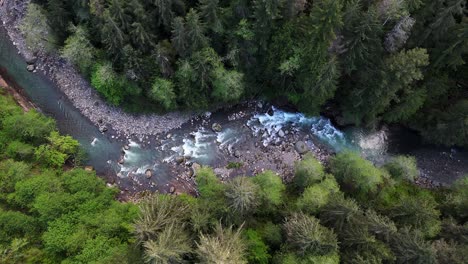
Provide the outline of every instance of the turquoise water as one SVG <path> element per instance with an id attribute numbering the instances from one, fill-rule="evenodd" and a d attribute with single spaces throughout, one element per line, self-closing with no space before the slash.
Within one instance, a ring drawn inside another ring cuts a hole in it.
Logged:
<path id="1" fill-rule="evenodd" d="M 0 26 L 0 67 L 7 71 L 8 75 L 45 114 L 55 119 L 59 129 L 62 133 L 70 135 L 77 139 L 88 154 L 88 164 L 93 166 L 100 174 L 113 176 L 121 186 L 130 186 L 133 190 L 152 189 L 167 189 L 168 183 L 178 180 L 176 176 L 169 172 L 170 168 L 169 164 L 178 156 L 191 156 L 192 160 L 201 164 L 212 165 L 227 157 L 219 149 L 234 149 L 241 144 L 245 144 L 246 136 L 251 134 L 261 137 L 263 145 L 274 144 L 281 140 L 280 131 L 299 131 L 308 133 L 335 152 L 339 152 L 348 149 L 361 152 L 362 155 L 379 164 L 386 160 L 391 155 L 387 153 L 409 153 L 421 147 L 420 143 L 415 141 L 414 137 L 401 134 L 390 133 L 388 129 L 382 129 L 374 131 L 355 128 L 350 128 L 343 131 L 336 128 L 326 117 L 308 117 L 303 114 L 290 112 L 275 108 L 272 115 L 262 112 L 246 119 L 235 121 L 229 121 L 226 113 L 215 113 L 210 122 L 215 120 L 223 125 L 223 131 L 217 134 L 208 128 L 187 125 L 180 129 L 171 132 L 172 137 L 164 137 L 155 144 L 155 140 L 143 147 L 143 143 L 136 140 L 131 142 L 119 142 L 102 133 L 69 102 L 61 91 L 50 81 L 40 73 L 31 73 L 26 70 L 26 64 L 6 35 L 4 31 Z M 124 152 L 124 165 L 117 162 L 122 154 L 122 148 L 125 143 L 130 143 L 130 149 Z M 147 179 L 144 174 L 147 169 L 153 169 L 154 175 L 151 179 Z M 429 151 L 435 152 L 446 151 L 434 148 Z M 315 147 L 312 142 L 311 148 Z"/>

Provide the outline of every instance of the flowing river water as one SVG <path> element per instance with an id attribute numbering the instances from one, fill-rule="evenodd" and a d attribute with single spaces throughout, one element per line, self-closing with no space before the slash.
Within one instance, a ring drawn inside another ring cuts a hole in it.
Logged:
<path id="1" fill-rule="evenodd" d="M 266 106 L 266 104 L 255 102 L 215 112 L 209 117 L 200 117 L 185 124 L 180 128 L 156 137 L 132 138 L 122 140 L 114 138 L 112 131 L 103 134 L 84 116 L 75 108 L 57 86 L 40 73 L 27 72 L 25 62 L 7 36 L 5 30 L 0 27 L 0 66 L 5 79 L 21 90 L 45 114 L 55 119 L 60 132 L 70 135 L 77 139 L 88 154 L 87 164 L 93 166 L 99 175 L 105 175 L 127 192 L 150 190 L 168 191 L 171 185 L 190 192 L 194 181 L 188 177 L 180 177 L 188 171 L 174 161 L 183 156 L 190 157 L 189 163 L 195 162 L 199 164 L 225 168 L 228 161 L 243 161 L 251 162 L 249 169 L 240 172 L 248 174 L 256 173 L 253 163 L 261 163 L 257 150 L 262 148 L 267 157 L 271 146 L 282 146 L 280 153 L 290 166 L 298 156 L 288 152 L 285 142 L 292 146 L 297 139 L 303 141 L 314 152 L 325 149 L 327 153 L 339 152 L 348 149 L 360 152 L 364 156 L 377 164 L 381 164 L 390 157 L 397 154 L 408 154 L 416 156 L 422 175 L 440 183 L 449 184 L 459 177 L 468 173 L 468 151 L 461 149 L 436 147 L 424 145 L 416 133 L 400 128 L 384 128 L 377 130 L 368 130 L 357 128 L 338 129 L 325 117 L 307 117 L 303 114 Z M 212 131 L 211 126 L 215 121 L 223 126 L 221 132 Z M 275 169 L 272 163 L 266 162 L 265 167 Z M 149 169 L 152 173 L 152 178 L 144 175 Z M 123 157 L 123 165 L 118 162 Z M 129 148 L 122 149 L 127 143 Z"/>

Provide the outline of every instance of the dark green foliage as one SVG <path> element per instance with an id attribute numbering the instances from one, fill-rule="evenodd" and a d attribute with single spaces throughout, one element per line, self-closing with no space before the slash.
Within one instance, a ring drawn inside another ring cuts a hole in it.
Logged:
<path id="1" fill-rule="evenodd" d="M 392 238 L 390 242 L 390 246 L 395 254 L 397 262 L 400 263 L 407 263 L 428 264 L 437 263 L 435 253 L 431 249 L 431 247 L 429 243 L 423 239 L 421 235 L 416 231 L 411 231 L 408 229 L 402 229 L 394 236 Z"/>
<path id="2" fill-rule="evenodd" d="M 142 111 L 206 108 L 214 104 L 233 103 L 250 96 L 266 96 L 270 98 L 286 98 L 303 112 L 316 115 L 322 111 L 325 104 L 340 124 L 373 125 L 380 122 L 402 123 L 418 130 L 433 144 L 467 146 L 466 126 L 463 118 L 466 114 L 466 76 L 467 32 L 466 5 L 463 0 L 351 1 L 318 0 L 314 1 L 298 0 L 291 1 L 273 0 L 231 0 L 227 1 L 211 0 L 190 1 L 184 0 L 156 0 L 152 1 L 96 0 L 84 1 L 44 0 L 31 3 L 20 27 L 25 36 L 27 44 L 34 50 L 53 50 L 57 45 L 63 45 L 62 54 L 89 76 L 96 89 L 112 104 L 124 104 L 127 110 Z M 92 69 L 102 67 L 97 62 L 112 62 L 106 69 L 114 71 L 114 83 L 107 83 Z"/>
<path id="3" fill-rule="evenodd" d="M 468 219 L 468 176 L 465 176 L 454 183 L 452 192 L 448 194 L 447 205 L 452 213 L 451 214 L 460 218 L 460 220 L 465 221 Z"/>
<path id="4" fill-rule="evenodd" d="M 297 253 L 302 256 L 309 254 L 326 255 L 337 250 L 338 246 L 336 236 L 332 231 L 320 225 L 319 220 L 312 216 L 309 216 L 302 213 L 295 213 L 288 217 L 287 217 L 283 225 L 289 247 Z"/>

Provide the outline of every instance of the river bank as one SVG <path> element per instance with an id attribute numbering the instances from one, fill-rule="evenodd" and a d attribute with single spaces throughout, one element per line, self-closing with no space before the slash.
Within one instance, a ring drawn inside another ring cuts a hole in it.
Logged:
<path id="1" fill-rule="evenodd" d="M 30 67 L 33 72 L 39 71 L 56 84 L 78 110 L 102 131 L 112 130 L 115 134 L 115 137 L 124 139 L 133 136 L 140 138 L 150 135 L 156 135 L 179 127 L 193 117 L 193 113 L 183 113 L 179 112 L 169 113 L 162 115 L 153 114 L 137 115 L 127 113 L 120 109 L 107 104 L 82 76 L 77 71 L 74 66 L 56 54 L 46 54 L 42 52 L 34 53 L 28 48 L 22 35 L 18 28 L 27 6 L 28 0 L 15 1 L 11 0 L 4 0 L 0 8 L 0 18 L 3 28 L 5 28 L 11 40 Z"/>
<path id="2" fill-rule="evenodd" d="M 37 108 L 26 96 L 21 93 L 19 89 L 11 87 L 9 83 L 10 82 L 8 82 L 4 80 L 5 74 L 4 70 L 0 67 L 0 87 L 3 91 L 1 92 L 11 95 L 21 108 L 26 112 L 31 110 L 32 109 L 37 109 Z"/>
<path id="3" fill-rule="evenodd" d="M 336 152 L 351 148 L 379 165 L 394 155 L 414 155 L 417 159 L 421 174 L 418 184 L 429 187 L 449 184 L 468 172 L 468 155 L 466 151 L 424 146 L 412 139 L 405 142 L 399 142 L 407 135 L 392 129 L 380 129 L 373 131 L 357 128 L 357 133 L 336 127 L 329 119 L 322 117 L 307 117 L 299 112 L 277 109 L 261 102 L 252 101 L 218 110 L 203 116 L 177 113 L 165 115 L 130 115 L 117 108 L 108 106 L 71 65 L 56 55 L 31 54 L 25 46 L 17 26 L 24 9 L 25 1 L 13 1 L 5 0 L 5 4 L 18 3 L 17 8 L 0 7 L 0 14 L 9 36 L 4 38 L 8 44 L 1 63 L 15 73 L 15 78 L 44 113 L 56 119 L 61 132 L 75 137 L 89 154 L 89 162 L 109 184 L 116 184 L 121 190 L 121 197 L 128 197 L 141 192 L 151 191 L 170 192 L 197 192 L 193 174 L 200 165 L 210 165 L 223 181 L 239 175 L 254 175 L 266 169 L 272 170 L 282 176 L 288 182 L 293 176 L 294 163 L 302 157 L 302 149 L 306 149 L 324 163 Z M 26 59 L 33 73 L 26 71 Z M 15 54 L 17 48 L 23 56 L 24 60 Z M 213 124 L 219 124 L 221 128 L 213 131 Z M 8 16 L 3 16 L 8 9 L 13 10 Z M 15 47 L 10 45 L 12 39 Z"/>

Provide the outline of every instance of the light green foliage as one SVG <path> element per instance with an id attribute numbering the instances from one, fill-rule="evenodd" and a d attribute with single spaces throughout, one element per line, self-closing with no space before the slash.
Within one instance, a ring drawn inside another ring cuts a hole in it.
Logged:
<path id="1" fill-rule="evenodd" d="M 9 143 L 5 151 L 5 152 L 8 156 L 9 157 L 18 160 L 29 160 L 32 158 L 34 151 L 34 147 L 28 144 L 24 143 L 20 141 L 11 141 L 13 142 Z"/>
<path id="2" fill-rule="evenodd" d="M 441 228 L 441 222 L 439 218 L 440 214 L 439 210 L 437 209 L 438 205 L 433 196 L 428 193 L 420 193 L 420 196 L 409 196 L 400 198 L 396 204 L 388 209 L 389 211 L 387 215 L 399 225 L 414 228 L 420 230 L 426 237 L 435 237 L 439 232 Z"/>
<path id="3" fill-rule="evenodd" d="M 392 177 L 401 180 L 406 180 L 412 182 L 419 176 L 419 172 L 416 165 L 416 158 L 409 156 L 398 156 L 394 158 L 383 167 L 388 170 Z"/>
<path id="4" fill-rule="evenodd" d="M 174 108 L 175 106 L 175 102 L 176 96 L 174 92 L 174 87 L 173 83 L 169 80 L 161 78 L 156 78 L 153 82 L 151 89 L 149 92 L 149 97 L 156 102 L 161 105 L 164 109 L 169 110 Z"/>
<path id="5" fill-rule="evenodd" d="M 47 139 L 50 143 L 39 146 L 35 152 L 36 161 L 37 160 L 46 165 L 52 167 L 59 167 L 63 165 L 69 158 L 78 153 L 79 148 L 79 144 L 76 140 L 69 136 L 61 136 L 57 131 L 52 131 Z"/>
<path id="6" fill-rule="evenodd" d="M 335 194 L 339 193 L 339 187 L 334 178 L 331 175 L 321 182 L 308 187 L 304 191 L 301 196 L 297 201 L 297 206 L 301 211 L 313 214 L 318 213 L 321 208 L 328 203 L 331 196 Z"/>
<path id="7" fill-rule="evenodd" d="M 298 162 L 295 167 L 295 171 L 294 184 L 299 190 L 303 190 L 307 187 L 313 184 L 321 181 L 325 175 L 323 165 L 317 160 L 316 160 L 312 154 L 306 154 L 301 161 Z"/>
<path id="8" fill-rule="evenodd" d="M 86 75 L 89 74 L 92 67 L 95 62 L 96 56 L 96 50 L 90 42 L 88 34 L 85 28 L 80 26 L 70 28 L 75 33 L 66 39 L 64 46 L 61 51 L 61 56 L 67 59 L 78 67 L 82 73 Z"/>
<path id="9" fill-rule="evenodd" d="M 247 257 L 248 263 L 254 263 L 265 264 L 269 263 L 269 260 L 271 256 L 268 254 L 268 247 L 262 240 L 262 239 L 256 231 L 251 229 L 249 229 L 244 232 L 244 236 L 247 244 Z"/>
<path id="10" fill-rule="evenodd" d="M 39 5 L 34 3 L 28 4 L 26 15 L 23 19 L 20 25 L 20 31 L 24 34 L 27 44 L 31 49 L 35 51 L 44 50 L 48 52 L 52 51 L 55 45 L 55 37 L 52 30 L 49 25 L 45 10 Z"/>
<path id="11" fill-rule="evenodd" d="M 236 71 L 228 71 L 223 68 L 219 68 L 214 71 L 213 89 L 212 96 L 215 100 L 219 100 L 219 102 L 234 102 L 239 100 L 243 94 L 244 88 L 243 74 Z"/>
<path id="12" fill-rule="evenodd" d="M 247 263 L 245 256 L 246 254 L 246 247 L 245 243 L 242 239 L 242 234 L 240 229 L 234 231 L 232 227 L 224 228 L 219 223 L 215 229 L 213 235 L 200 234 L 199 243 L 197 243 L 197 256 L 201 263 L 212 264 L 222 263 L 229 264 L 243 264 Z"/>
<path id="13" fill-rule="evenodd" d="M 286 187 L 283 183 L 281 178 L 272 171 L 267 171 L 252 177 L 252 182 L 258 185 L 258 197 L 260 205 L 259 208 L 261 211 L 265 211 L 267 212 L 272 209 L 279 206 L 283 203 L 284 194 Z"/>
<path id="14" fill-rule="evenodd" d="M 457 216 L 461 219 L 468 219 L 468 175 L 465 175 L 464 177 L 456 181 L 453 186 L 453 191 L 448 196 L 448 205 L 454 212 L 453 214 Z"/>
<path id="15" fill-rule="evenodd" d="M 196 181 L 201 198 L 210 199 L 214 199 L 224 194 L 225 187 L 220 181 L 214 173 L 213 169 L 206 167 L 202 167 L 201 169 L 197 170 Z"/>
<path id="16" fill-rule="evenodd" d="M 331 170 L 333 175 L 335 175 L 338 181 L 342 183 L 344 188 L 350 188 L 350 191 L 359 191 L 354 195 L 358 197 L 361 196 L 361 197 L 371 193 L 375 193 L 379 187 L 383 182 L 382 172 L 371 164 L 372 163 L 360 157 L 359 154 L 352 152 L 343 152 L 336 155 L 331 161 Z"/>
<path id="17" fill-rule="evenodd" d="M 119 76 L 113 69 L 110 63 L 105 63 L 103 64 L 98 64 L 96 65 L 91 77 L 91 83 L 96 89 L 99 92 L 112 104 L 117 105 L 121 104 L 125 101 L 126 97 L 137 95 L 140 93 L 140 90 L 122 76 Z"/>
<path id="18" fill-rule="evenodd" d="M 227 202 L 229 207 L 233 212 L 241 215 L 245 215 L 256 210 L 259 205 L 258 197 L 259 187 L 253 183 L 251 179 L 246 177 L 236 177 L 228 183 L 225 193 Z"/>
<path id="19" fill-rule="evenodd" d="M 11 160 L 5 160 L 0 162 L 0 195 L 1 199 L 5 199 L 7 194 L 14 192 L 15 184 L 18 182 L 24 180 L 30 176 L 31 170 L 31 166 L 23 162 L 18 162 Z"/>
<path id="20" fill-rule="evenodd" d="M 302 256 L 310 254 L 325 255 L 335 252 L 338 248 L 336 235 L 330 230 L 320 225 L 319 220 L 312 216 L 309 216 L 302 213 L 293 213 L 291 216 L 287 217 L 283 225 L 289 247 Z"/>
<path id="21" fill-rule="evenodd" d="M 23 114 L 15 115 L 8 116 L 2 120 L 2 129 L 5 134 L 11 139 L 16 139 L 26 143 L 38 144 L 46 141 L 46 137 L 53 131 L 55 130 L 55 123 L 53 119 L 45 117 L 45 116 L 33 110 L 31 110 Z"/>

